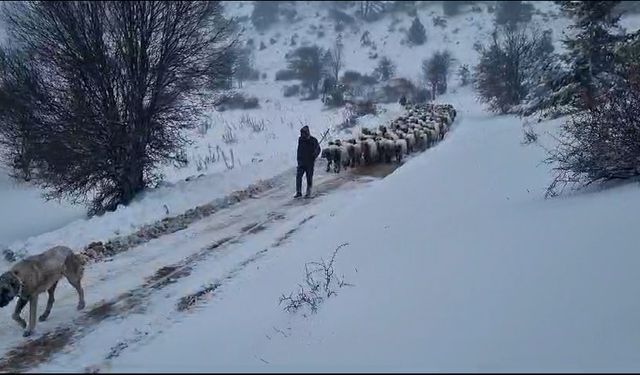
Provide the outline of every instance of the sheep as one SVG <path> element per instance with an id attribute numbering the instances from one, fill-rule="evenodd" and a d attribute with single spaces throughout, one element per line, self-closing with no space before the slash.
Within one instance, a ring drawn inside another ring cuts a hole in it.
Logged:
<path id="1" fill-rule="evenodd" d="M 348 148 L 345 143 L 344 145 L 341 140 L 337 140 L 336 143 L 339 149 L 339 164 L 337 173 L 339 173 L 341 167 L 345 169 L 350 166 L 350 159 L 349 155 Z"/>
<path id="2" fill-rule="evenodd" d="M 379 148 L 380 156 L 383 162 L 388 163 L 390 163 L 392 159 L 394 152 L 395 146 L 394 141 L 391 140 L 386 138 L 379 138 Z"/>
<path id="3" fill-rule="evenodd" d="M 432 146 L 435 142 L 438 136 L 437 132 L 433 129 L 428 127 L 425 127 L 421 129 L 424 133 L 426 136 L 425 142 L 427 146 L 428 147 Z"/>
<path id="4" fill-rule="evenodd" d="M 388 139 L 395 140 L 399 139 L 398 135 L 394 132 L 390 131 L 386 131 L 384 134 L 384 137 Z"/>
<path id="5" fill-rule="evenodd" d="M 333 164 L 335 173 L 338 173 L 340 169 L 340 157 L 341 155 L 339 146 L 337 146 L 335 142 L 330 141 L 327 147 L 322 150 L 322 158 L 327 159 L 327 166 L 326 171 L 329 172 L 332 164 Z"/>
<path id="6" fill-rule="evenodd" d="M 346 147 L 349 155 L 350 163 L 350 167 L 355 167 L 361 164 L 362 154 L 362 145 L 354 139 L 350 139 L 345 143 L 345 147 Z"/>
<path id="7" fill-rule="evenodd" d="M 379 161 L 378 150 L 377 144 L 376 144 L 375 140 L 371 139 L 366 139 L 361 142 L 362 146 L 364 161 L 367 165 L 371 165 L 375 162 Z"/>
<path id="8" fill-rule="evenodd" d="M 416 140 L 416 145 L 419 149 L 423 151 L 427 149 L 428 145 L 427 143 L 428 139 L 426 134 L 424 131 L 420 130 L 416 130 L 415 134 Z"/>
<path id="9" fill-rule="evenodd" d="M 415 148 L 416 144 L 416 139 L 414 134 L 412 133 L 408 133 L 405 135 L 405 139 L 407 143 L 408 152 L 413 152 Z"/>
<path id="10" fill-rule="evenodd" d="M 398 163 L 402 162 L 403 155 L 408 154 L 407 141 L 404 139 L 398 139 L 393 141 L 393 146 L 394 156 L 395 156 Z"/>

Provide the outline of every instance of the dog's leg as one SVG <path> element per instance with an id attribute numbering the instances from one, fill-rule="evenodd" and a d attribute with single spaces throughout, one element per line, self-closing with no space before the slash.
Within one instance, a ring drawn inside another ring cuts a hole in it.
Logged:
<path id="1" fill-rule="evenodd" d="M 79 297 L 79 301 L 77 306 L 77 310 L 83 310 L 85 306 L 85 302 L 83 289 L 81 285 L 81 281 L 78 277 L 78 279 L 74 279 L 68 278 L 68 280 L 72 286 L 76 289 L 77 292 Z"/>
<path id="2" fill-rule="evenodd" d="M 53 304 L 55 300 L 54 295 L 57 284 L 57 280 L 48 290 L 48 297 L 47 304 L 45 310 L 41 316 L 39 317 L 39 321 L 41 322 L 45 321 L 48 317 L 51 311 Z"/>
<path id="3" fill-rule="evenodd" d="M 68 257 L 65 263 L 66 269 L 64 274 L 67 279 L 77 292 L 79 297 L 79 301 L 77 307 L 78 310 L 82 310 L 85 306 L 84 293 L 81 285 L 81 281 L 83 274 L 84 269 L 82 263 L 77 255 L 73 255 Z"/>
<path id="4" fill-rule="evenodd" d="M 38 295 L 36 294 L 31 296 L 29 300 L 29 321 L 27 329 L 23 332 L 23 337 L 27 337 L 31 335 L 36 325 L 37 307 Z"/>
<path id="5" fill-rule="evenodd" d="M 20 316 L 21 312 L 26 305 L 28 301 L 27 299 L 18 298 L 14 312 L 12 316 L 13 320 L 17 322 L 24 329 L 27 325 L 25 320 Z"/>

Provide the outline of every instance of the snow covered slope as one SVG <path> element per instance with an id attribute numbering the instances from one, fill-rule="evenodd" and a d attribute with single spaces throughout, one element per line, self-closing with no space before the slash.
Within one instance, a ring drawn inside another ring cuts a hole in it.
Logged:
<path id="1" fill-rule="evenodd" d="M 192 313 L 172 315 L 172 320 L 146 324 L 143 311 L 136 325 L 114 320 L 104 331 L 113 335 L 94 335 L 76 346 L 89 349 L 60 355 L 38 371 L 94 369 L 105 371 L 563 371 L 627 371 L 640 369 L 639 301 L 634 296 L 640 292 L 637 270 L 640 260 L 634 241 L 636 230 L 632 220 L 640 207 L 636 184 L 562 199 L 543 200 L 543 193 L 549 178 L 547 169 L 538 165 L 544 151 L 537 147 L 519 145 L 522 134 L 515 117 L 493 117 L 483 113 L 468 91 L 444 99 L 460 108 L 457 123 L 441 144 L 414 158 L 386 178 L 367 187 L 324 197 L 323 203 L 300 212 L 294 220 L 313 214 L 313 220 L 274 248 L 270 229 L 242 245 L 242 250 L 263 254 L 215 289 Z M 348 243 L 336 256 L 335 272 L 353 286 L 341 288 L 321 305 L 317 313 L 286 313 L 278 303 L 280 295 L 295 291 L 304 278 L 304 263 L 330 257 L 335 247 Z M 226 264 L 204 266 L 176 291 L 198 282 L 225 280 Z M 111 357 L 107 355 L 114 339 L 135 329 L 149 338 L 128 342 Z M 558 123 L 541 123 L 536 130 L 554 132 Z"/>

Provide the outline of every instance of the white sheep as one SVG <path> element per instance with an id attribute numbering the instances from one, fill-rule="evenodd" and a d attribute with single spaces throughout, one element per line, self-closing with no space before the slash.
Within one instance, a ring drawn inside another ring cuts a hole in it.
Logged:
<path id="1" fill-rule="evenodd" d="M 379 161 L 378 149 L 377 144 L 375 140 L 370 138 L 368 138 L 361 141 L 364 160 L 367 165 L 370 165 L 374 163 Z"/>

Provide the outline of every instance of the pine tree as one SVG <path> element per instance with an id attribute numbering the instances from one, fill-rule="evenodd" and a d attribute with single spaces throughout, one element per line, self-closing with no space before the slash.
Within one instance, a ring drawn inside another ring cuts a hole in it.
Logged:
<path id="1" fill-rule="evenodd" d="M 577 31 L 573 38 L 568 38 L 563 41 L 568 52 L 564 57 L 565 61 L 570 68 L 562 78 L 552 83 L 553 94 L 546 105 L 554 107 L 562 112 L 572 112 L 591 107 L 596 96 L 612 87 L 617 80 L 613 74 L 615 70 L 614 57 L 614 50 L 617 43 L 624 39 L 618 29 L 619 16 L 614 16 L 612 11 L 620 1 L 555 1 L 567 15 L 573 18 L 574 24 L 569 27 Z"/>
<path id="2" fill-rule="evenodd" d="M 426 41 L 426 33 L 425 29 L 423 25 L 420 21 L 418 17 L 415 17 L 409 30 L 408 31 L 408 39 L 412 44 L 417 45 L 423 45 Z"/>

